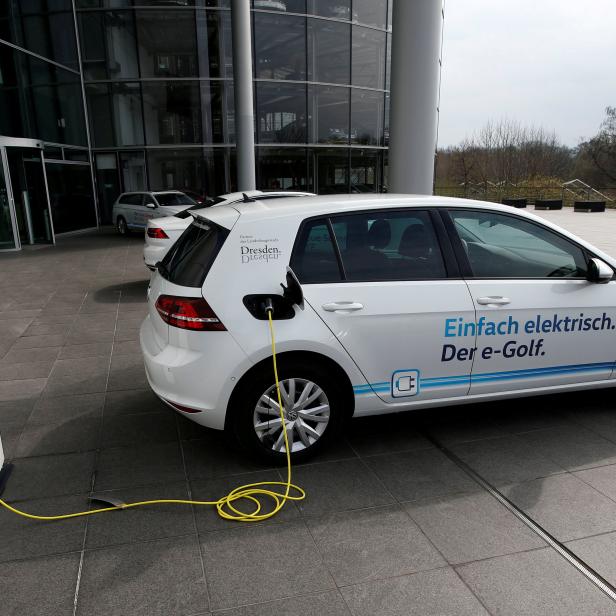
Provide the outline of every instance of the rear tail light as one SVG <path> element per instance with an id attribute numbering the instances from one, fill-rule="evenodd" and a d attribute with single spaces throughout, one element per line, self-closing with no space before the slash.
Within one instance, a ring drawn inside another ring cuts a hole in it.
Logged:
<path id="1" fill-rule="evenodd" d="M 167 295 L 160 295 L 156 302 L 156 308 L 162 319 L 168 324 L 172 326 L 184 329 L 200 331 L 226 331 L 225 327 L 220 321 L 209 305 L 203 298 L 185 297 L 179 297 Z"/>
<path id="2" fill-rule="evenodd" d="M 168 235 L 166 234 L 164 230 L 158 227 L 149 227 L 147 230 L 147 236 L 154 239 L 168 239 Z"/>

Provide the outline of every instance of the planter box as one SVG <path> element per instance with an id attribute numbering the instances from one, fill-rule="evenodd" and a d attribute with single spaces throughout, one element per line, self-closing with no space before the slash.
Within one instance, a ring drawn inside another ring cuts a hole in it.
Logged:
<path id="1" fill-rule="evenodd" d="M 563 207 L 563 203 L 562 199 L 535 199 L 535 210 L 561 210 Z"/>
<path id="2" fill-rule="evenodd" d="M 510 206 L 517 208 L 527 208 L 527 198 L 502 198 L 502 204 Z"/>
<path id="3" fill-rule="evenodd" d="M 575 201 L 574 206 L 574 212 L 605 212 L 606 208 L 606 201 Z"/>

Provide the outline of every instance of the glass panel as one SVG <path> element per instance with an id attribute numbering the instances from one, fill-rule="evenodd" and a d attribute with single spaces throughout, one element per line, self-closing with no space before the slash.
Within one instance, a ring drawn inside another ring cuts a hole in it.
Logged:
<path id="1" fill-rule="evenodd" d="M 225 139 L 225 132 L 224 128 L 225 120 L 225 115 L 224 111 L 225 101 L 224 85 L 220 82 L 216 82 L 200 81 L 201 103 L 200 109 L 204 143 L 222 143 Z"/>
<path id="2" fill-rule="evenodd" d="M 351 15 L 351 0 L 332 0 L 325 2 L 322 0 L 308 0 L 307 13 L 326 17 L 349 20 Z"/>
<path id="3" fill-rule="evenodd" d="M 145 158 L 143 150 L 135 152 L 120 152 L 119 157 L 123 188 L 123 192 L 141 191 L 145 189 L 146 184 L 145 179 Z"/>
<path id="4" fill-rule="evenodd" d="M 135 28 L 133 11 L 115 11 L 111 12 L 97 12 L 79 13 L 80 38 L 84 80 L 139 78 L 139 74 L 137 57 Z"/>
<path id="5" fill-rule="evenodd" d="M 271 11 L 277 11 L 297 13 L 306 13 L 306 0 L 252 0 L 254 10 L 255 9 L 261 9 Z"/>
<path id="6" fill-rule="evenodd" d="M 290 84 L 257 83 L 257 123 L 258 133 L 257 138 L 259 143 L 305 143 L 307 134 L 306 127 L 307 123 L 306 110 L 306 85 Z"/>
<path id="7" fill-rule="evenodd" d="M 386 62 L 385 73 L 385 89 L 389 90 L 391 86 L 390 87 L 391 81 L 391 34 L 387 34 Z"/>
<path id="8" fill-rule="evenodd" d="M 79 76 L 71 72 L 0 44 L 0 134 L 8 136 L 28 137 L 59 143 L 86 145 L 85 125 Z"/>
<path id="9" fill-rule="evenodd" d="M 88 152 L 84 150 L 72 150 L 67 148 L 65 151 L 65 159 L 69 161 L 84 162 L 89 162 Z"/>
<path id="10" fill-rule="evenodd" d="M 109 84 L 86 84 L 86 94 L 88 105 L 91 134 L 94 147 L 140 145 L 144 144 L 142 113 L 141 91 L 139 83 L 124 82 Z"/>
<path id="11" fill-rule="evenodd" d="M 586 262 L 582 250 L 572 243 L 540 225 L 509 216 L 493 213 L 451 211 L 451 215 L 468 257 L 475 276 L 491 278 L 539 278 L 586 277 Z"/>
<path id="12" fill-rule="evenodd" d="M 385 97 L 385 107 L 384 120 L 383 143 L 384 146 L 389 146 L 389 132 L 390 110 L 390 94 L 386 92 Z"/>
<path id="13" fill-rule="evenodd" d="M 227 192 L 227 185 L 226 178 L 228 175 L 228 167 L 229 163 L 227 155 L 227 148 L 219 148 L 215 149 L 205 149 L 205 168 L 204 166 L 205 177 L 204 190 L 197 194 L 192 193 L 190 196 L 199 201 L 203 201 L 207 198 L 212 198 Z"/>
<path id="14" fill-rule="evenodd" d="M 309 86 L 309 115 L 311 123 L 311 142 L 316 143 L 336 143 L 345 144 L 349 143 L 349 98 L 350 90 L 345 88 L 322 86 Z"/>
<path id="15" fill-rule="evenodd" d="M 96 217 L 90 170 L 88 166 L 68 165 L 49 163 L 46 167 L 47 179 L 55 233 L 59 233 L 92 227 L 96 227 Z"/>
<path id="16" fill-rule="evenodd" d="M 387 15 L 387 0 L 353 0 L 353 20 L 363 24 L 384 28 L 386 27 Z"/>
<path id="17" fill-rule="evenodd" d="M 347 149 L 318 149 L 313 151 L 315 160 L 314 165 L 316 172 L 315 183 L 317 194 L 349 193 L 349 158 Z"/>
<path id="18" fill-rule="evenodd" d="M 367 28 L 353 26 L 352 33 L 352 85 L 383 89 L 385 84 L 384 75 L 385 69 L 386 37 L 385 33 Z"/>
<path id="19" fill-rule="evenodd" d="M 195 12 L 191 10 L 155 11 L 136 11 L 137 32 L 141 77 L 198 77 L 196 34 Z"/>
<path id="20" fill-rule="evenodd" d="M 72 9 L 72 4 L 70 0 L 56 0 L 49 2 L 42 0 L 4 0 L 0 5 L 0 38 L 8 41 L 59 63 L 78 69 L 76 42 Z"/>
<path id="21" fill-rule="evenodd" d="M 255 77 L 263 79 L 279 79 L 306 80 L 306 27 L 305 18 L 301 17 L 269 14 L 263 13 L 254 13 L 255 69 Z"/>
<path id="22" fill-rule="evenodd" d="M 16 244 L 13 230 L 8 189 L 5 176 L 2 158 L 2 150 L 0 147 L 0 250 L 16 248 Z"/>
<path id="23" fill-rule="evenodd" d="M 283 149 L 267 148 L 258 148 L 258 161 L 259 185 L 261 189 L 305 191 L 309 190 L 307 179 L 307 168 L 306 151 L 302 148 L 287 148 Z"/>
<path id="24" fill-rule="evenodd" d="M 112 210 L 113 204 L 121 192 L 117 167 L 117 159 L 115 153 L 106 153 L 102 154 L 96 154 L 96 169 L 97 185 L 99 200 L 99 206 L 102 224 L 112 224 Z"/>
<path id="25" fill-rule="evenodd" d="M 151 190 L 168 190 L 173 189 L 183 191 L 187 190 L 201 194 L 205 193 L 204 178 L 204 167 L 203 152 L 201 148 L 180 150 L 172 149 L 148 150 L 148 162 L 149 182 Z"/>
<path id="26" fill-rule="evenodd" d="M 303 227 L 298 240 L 297 247 L 293 253 L 291 266 L 301 283 L 305 284 L 316 283 L 337 282 L 341 280 L 341 276 L 338 262 L 329 230 L 326 221 L 321 219 L 310 222 Z"/>
<path id="27" fill-rule="evenodd" d="M 351 165 L 350 180 L 352 193 L 379 192 L 381 191 L 379 172 L 380 164 L 380 156 L 378 151 L 372 150 L 353 149 L 351 152 Z"/>
<path id="28" fill-rule="evenodd" d="M 308 80 L 320 82 L 350 84 L 350 25 L 328 20 L 308 19 Z"/>
<path id="29" fill-rule="evenodd" d="M 76 0 L 76 8 L 112 8 L 127 7 L 133 4 L 132 0 Z"/>
<path id="30" fill-rule="evenodd" d="M 438 242 L 428 213 L 414 210 L 409 212 L 370 212 L 332 218 L 332 223 L 341 253 L 346 279 L 352 281 L 407 280 L 418 279 L 440 279 L 446 277 L 446 271 Z"/>
<path id="31" fill-rule="evenodd" d="M 142 82 L 146 142 L 151 145 L 178 143 L 198 143 L 202 141 L 201 126 L 201 110 L 199 94 L 199 82 L 173 81 L 161 82 Z"/>
<path id="32" fill-rule="evenodd" d="M 196 11 L 197 40 L 199 63 L 200 77 L 223 78 L 233 78 L 232 51 L 231 20 L 230 12 Z"/>
<path id="33" fill-rule="evenodd" d="M 383 110 L 384 94 L 380 92 L 353 89 L 351 95 L 352 99 L 351 108 L 352 112 L 351 119 L 351 142 L 366 145 L 381 145 L 383 142 Z"/>

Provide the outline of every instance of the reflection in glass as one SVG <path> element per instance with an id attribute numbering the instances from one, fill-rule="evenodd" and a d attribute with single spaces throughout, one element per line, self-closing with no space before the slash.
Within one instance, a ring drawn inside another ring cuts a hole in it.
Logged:
<path id="1" fill-rule="evenodd" d="M 135 151 L 133 152 L 119 152 L 119 158 L 123 188 L 123 192 L 141 191 L 146 189 L 145 159 L 143 151 Z"/>
<path id="2" fill-rule="evenodd" d="M 94 147 L 101 147 L 135 145 L 140 145 L 144 143 L 142 115 L 141 92 L 139 83 L 123 82 L 108 84 L 86 84 L 86 93 L 90 123 L 91 135 Z"/>
<path id="3" fill-rule="evenodd" d="M 353 89 L 351 97 L 351 142 L 366 145 L 381 145 L 383 141 L 383 104 L 384 96 L 383 92 L 367 90 L 357 90 Z"/>
<path id="4" fill-rule="evenodd" d="M 55 0 L 51 2 L 16 0 L 4 0 L 0 5 L 0 38 L 71 68 L 78 70 L 77 52 L 71 0 Z"/>
<path id="5" fill-rule="evenodd" d="M 316 193 L 320 194 L 349 193 L 349 159 L 348 150 L 324 149 L 313 149 L 315 176 Z"/>
<path id="6" fill-rule="evenodd" d="M 349 20 L 351 16 L 351 0 L 332 0 L 324 3 L 323 0 L 308 0 L 308 5 L 307 10 L 308 14 L 312 14 L 326 17 Z"/>
<path id="7" fill-rule="evenodd" d="M 55 234 L 96 226 L 96 217 L 89 165 L 72 165 L 49 163 L 45 165 L 46 169 L 48 188 L 54 226 Z"/>
<path id="8" fill-rule="evenodd" d="M 210 11 L 196 11 L 197 48 L 199 67 L 199 73 L 201 77 L 222 78 L 233 78 L 231 21 L 230 12 Z"/>
<path id="9" fill-rule="evenodd" d="M 352 193 L 377 192 L 381 192 L 380 171 L 380 152 L 375 150 L 353 149 L 351 152 L 351 160 L 350 181 Z"/>
<path id="10" fill-rule="evenodd" d="M 154 82 L 142 82 L 146 142 L 150 145 L 180 143 L 198 143 L 202 141 L 201 128 L 199 88 L 199 81 L 158 81 Z"/>
<path id="11" fill-rule="evenodd" d="M 390 108 L 390 94 L 385 92 L 385 105 L 384 122 L 383 141 L 383 145 L 388 147 L 389 143 L 389 130 Z"/>
<path id="12" fill-rule="evenodd" d="M 205 193 L 204 178 L 204 165 L 203 152 L 201 148 L 179 150 L 175 149 L 155 150 L 148 150 L 148 164 L 149 184 L 151 190 L 164 190 L 173 189 L 182 191 L 186 189 L 194 192 Z"/>
<path id="13" fill-rule="evenodd" d="M 350 84 L 350 25 L 333 21 L 308 18 L 308 80 L 317 82 Z"/>
<path id="14" fill-rule="evenodd" d="M 306 152 L 305 148 L 258 148 L 257 154 L 258 158 L 259 187 L 264 189 L 281 190 L 310 191 L 308 185 Z"/>
<path id="15" fill-rule="evenodd" d="M 224 86 L 222 82 L 210 81 L 200 81 L 201 101 L 201 106 L 200 110 L 202 122 L 203 138 L 203 143 L 221 143 L 225 141 L 225 97 Z"/>
<path id="16" fill-rule="evenodd" d="M 349 89 L 332 86 L 309 86 L 309 114 L 311 122 L 311 143 L 326 143 L 349 144 Z"/>
<path id="17" fill-rule="evenodd" d="M 353 20 L 359 23 L 374 26 L 385 29 L 387 20 L 387 0 L 353 0 Z"/>
<path id="18" fill-rule="evenodd" d="M 145 10 L 136 12 L 137 31 L 141 77 L 198 77 L 195 14 L 194 10 L 176 10 L 172 12 L 166 11 Z"/>
<path id="19" fill-rule="evenodd" d="M 204 182 L 201 191 L 202 196 L 207 197 L 214 197 L 218 195 L 223 194 L 227 191 L 226 186 L 226 179 L 229 174 L 229 163 L 227 153 L 227 148 L 205 148 Z"/>
<path id="20" fill-rule="evenodd" d="M 96 154 L 96 180 L 97 187 L 99 208 L 102 224 L 114 224 L 112 217 L 112 212 L 113 204 L 121 192 L 117 168 L 117 163 L 116 152 L 111 153 L 103 153 Z"/>
<path id="21" fill-rule="evenodd" d="M 306 13 L 306 0 L 252 0 L 253 8 L 258 9 L 272 11 L 278 11 L 296 13 Z"/>
<path id="22" fill-rule="evenodd" d="M 0 250 L 16 248 L 16 244 L 13 230 L 8 189 L 5 177 L 3 161 L 1 157 L 2 153 L 0 148 Z"/>
<path id="23" fill-rule="evenodd" d="M 93 12 L 79 13 L 80 38 L 84 79 L 91 80 L 135 78 L 139 77 L 137 55 L 134 16 L 133 11 L 114 11 L 112 12 Z"/>
<path id="24" fill-rule="evenodd" d="M 306 85 L 262 83 L 257 83 L 257 111 L 258 143 L 306 143 Z"/>
<path id="25" fill-rule="evenodd" d="M 255 12 L 254 16 L 255 76 L 262 79 L 279 79 L 306 80 L 306 23 L 303 17 L 280 15 Z"/>
<path id="26" fill-rule="evenodd" d="M 352 85 L 383 89 L 384 87 L 385 58 L 386 50 L 386 33 L 372 29 L 356 26 L 352 27 Z"/>

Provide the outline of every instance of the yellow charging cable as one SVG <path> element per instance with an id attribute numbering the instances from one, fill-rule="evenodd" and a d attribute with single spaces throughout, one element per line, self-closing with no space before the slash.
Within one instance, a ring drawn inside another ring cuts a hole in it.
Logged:
<path id="1" fill-rule="evenodd" d="M 298 501 L 303 500 L 306 496 L 305 491 L 291 482 L 292 470 L 288 439 L 278 375 L 276 357 L 275 338 L 271 311 L 268 310 L 269 327 L 271 339 L 273 366 L 287 461 L 287 481 L 258 482 L 237 487 L 226 495 L 215 501 L 200 501 L 177 499 L 161 499 L 137 502 L 62 515 L 48 516 L 33 515 L 17 509 L 0 499 L 0 505 L 18 515 L 30 519 L 48 521 L 68 519 L 97 514 L 105 512 L 158 504 L 178 504 L 204 506 L 215 506 L 220 516 L 225 519 L 241 522 L 256 522 L 268 519 L 277 514 L 289 500 Z M 257 497 L 259 494 L 268 497 L 274 502 L 274 508 L 269 512 L 260 514 L 262 506 Z M 244 499 L 254 502 L 255 507 L 252 512 L 246 513 L 236 506 L 236 501 Z M 283 493 L 274 490 L 273 486 L 285 487 Z M 290 494 L 293 489 L 295 495 Z"/>

